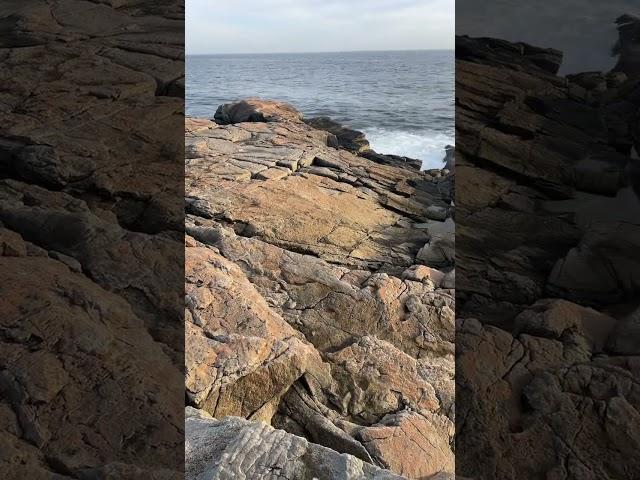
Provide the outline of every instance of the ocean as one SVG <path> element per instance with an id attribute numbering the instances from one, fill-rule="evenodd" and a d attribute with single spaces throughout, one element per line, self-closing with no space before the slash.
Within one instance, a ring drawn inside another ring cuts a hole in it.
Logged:
<path id="1" fill-rule="evenodd" d="M 454 123 L 454 51 L 406 51 L 282 54 L 250 54 L 186 56 L 186 109 L 189 116 L 212 118 L 219 104 L 250 97 L 279 100 L 291 103 L 307 117 L 328 116 L 352 128 L 363 131 L 374 149 L 380 153 L 401 155 L 421 159 L 425 168 L 438 168 L 442 166 L 445 145 L 455 142 Z"/>

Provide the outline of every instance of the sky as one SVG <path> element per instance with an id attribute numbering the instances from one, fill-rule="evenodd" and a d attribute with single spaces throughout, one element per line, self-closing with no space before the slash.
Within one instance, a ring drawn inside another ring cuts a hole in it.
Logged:
<path id="1" fill-rule="evenodd" d="M 617 38 L 617 33 L 614 22 L 617 17 L 624 13 L 640 14 L 640 0 L 529 0 L 525 1 L 509 0 L 457 0 L 456 33 L 474 36 L 490 36 L 512 41 L 521 41 L 539 46 L 559 49 L 565 54 L 561 73 L 573 73 L 581 71 L 599 71 L 611 69 L 617 60 L 610 55 L 611 49 Z"/>
<path id="2" fill-rule="evenodd" d="M 455 44 L 455 0 L 186 0 L 186 51 L 188 55 L 201 54 L 321 52 L 377 50 L 453 49 Z"/>

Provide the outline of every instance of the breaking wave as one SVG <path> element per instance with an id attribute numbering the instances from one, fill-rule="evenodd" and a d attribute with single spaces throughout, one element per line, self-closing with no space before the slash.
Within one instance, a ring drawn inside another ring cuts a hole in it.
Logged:
<path id="1" fill-rule="evenodd" d="M 446 145 L 454 145 L 455 141 L 452 137 L 440 132 L 418 132 L 394 131 L 375 128 L 365 130 L 366 137 L 369 141 L 373 149 L 378 153 L 399 155 L 422 160 L 424 169 L 442 168 Z"/>

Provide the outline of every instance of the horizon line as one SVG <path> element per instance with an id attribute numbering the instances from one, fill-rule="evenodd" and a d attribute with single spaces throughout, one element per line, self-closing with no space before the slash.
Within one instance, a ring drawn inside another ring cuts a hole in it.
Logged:
<path id="1" fill-rule="evenodd" d="M 319 51 L 297 51 L 275 52 L 240 52 L 218 53 L 185 53 L 185 56 L 216 56 L 249 55 L 284 55 L 307 54 L 347 53 L 375 53 L 398 52 L 411 52 L 434 51 L 455 51 L 454 47 L 450 48 L 438 48 L 428 49 L 424 48 L 418 49 L 401 49 L 379 50 L 363 50 Z"/>

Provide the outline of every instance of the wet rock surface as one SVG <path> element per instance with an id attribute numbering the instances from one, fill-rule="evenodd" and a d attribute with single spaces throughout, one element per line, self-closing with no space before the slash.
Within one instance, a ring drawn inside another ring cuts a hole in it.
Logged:
<path id="1" fill-rule="evenodd" d="M 556 76 L 560 53 L 497 40 L 461 37 L 456 70 L 457 119 L 456 172 L 456 243 L 457 297 L 456 378 L 457 442 L 456 473 L 477 479 L 561 478 L 619 479 L 640 477 L 640 465 L 632 452 L 640 442 L 637 420 L 640 409 L 637 387 L 640 376 L 640 341 L 637 318 L 640 305 L 640 265 L 636 257 L 640 228 L 640 204 L 637 197 L 637 158 L 640 79 L 626 56 L 612 72 L 591 72 L 563 77 Z M 630 48 L 622 30 L 622 50 L 628 53 Z"/>
<path id="2" fill-rule="evenodd" d="M 182 199 L 182 135 L 171 135 L 183 127 L 183 2 L 53 0 L 6 2 L 0 7 L 0 57 L 2 61 L 0 103 L 0 306 L 0 472 L 7 479 L 118 478 L 183 478 L 183 280 Z"/>
<path id="3" fill-rule="evenodd" d="M 453 473 L 453 418 L 454 293 L 451 278 L 455 262 L 445 246 L 453 246 L 452 176 L 425 173 L 406 164 L 402 166 L 377 163 L 339 147 L 329 133 L 306 124 L 287 106 L 274 102 L 246 100 L 241 107 L 255 120 L 231 123 L 189 118 L 186 122 L 186 263 L 187 395 L 189 405 L 219 420 L 187 420 L 200 442 L 211 447 L 203 464 L 196 457 L 205 453 L 198 445 L 187 448 L 188 478 L 225 477 L 251 463 L 253 478 L 298 478 L 429 478 Z M 224 444 L 215 439 L 222 430 L 230 438 Z M 222 106 L 218 112 L 235 112 L 237 106 Z"/>

